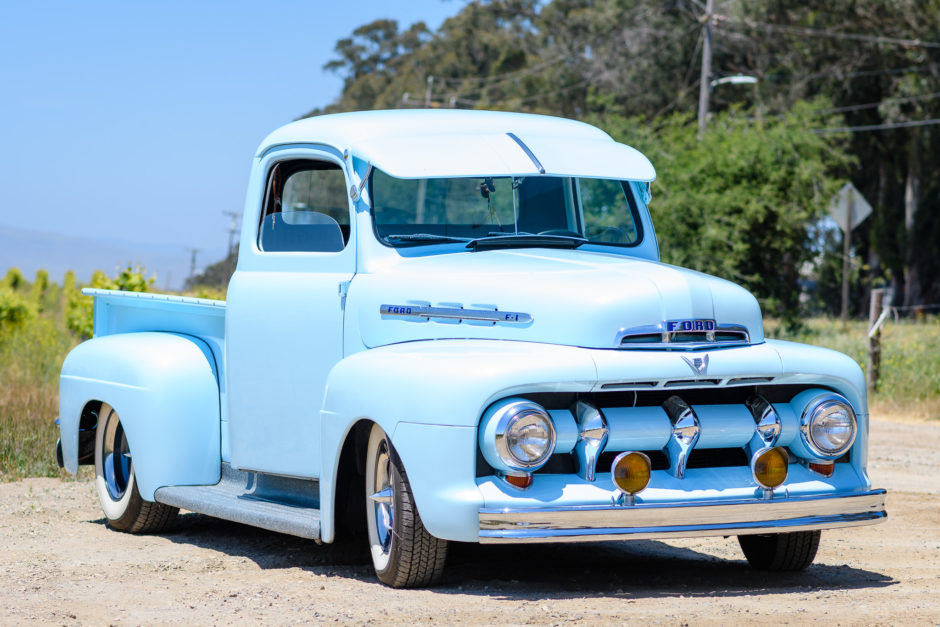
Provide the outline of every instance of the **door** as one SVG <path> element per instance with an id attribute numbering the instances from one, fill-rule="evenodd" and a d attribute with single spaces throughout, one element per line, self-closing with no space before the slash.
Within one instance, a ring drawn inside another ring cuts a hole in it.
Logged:
<path id="1" fill-rule="evenodd" d="M 260 210 L 246 211 L 246 219 L 254 222 L 244 226 L 238 268 L 229 286 L 226 320 L 226 353 L 229 414 L 230 461 L 235 468 L 300 477 L 317 477 L 320 473 L 320 411 L 327 374 L 343 355 L 343 300 L 340 286 L 349 282 L 356 269 L 346 178 L 339 155 L 294 150 L 266 159 L 263 190 L 259 195 Z"/>

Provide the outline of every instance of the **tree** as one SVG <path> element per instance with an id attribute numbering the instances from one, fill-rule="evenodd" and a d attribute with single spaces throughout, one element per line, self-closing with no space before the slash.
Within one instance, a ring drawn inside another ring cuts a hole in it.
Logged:
<path id="1" fill-rule="evenodd" d="M 756 87 L 722 87 L 712 91 L 711 108 L 715 115 L 737 106 L 767 120 L 783 120 L 798 103 L 823 96 L 831 101 L 830 110 L 798 117 L 804 128 L 827 134 L 830 128 L 903 125 L 895 129 L 851 131 L 847 151 L 857 157 L 849 178 L 874 205 L 873 217 L 853 233 L 854 256 L 866 262 L 856 269 L 856 313 L 867 313 L 865 287 L 886 282 L 893 284 L 896 304 L 940 302 L 940 179 L 940 125 L 902 126 L 940 117 L 940 0 L 903 0 L 833 3 L 823 0 L 755 0 L 746 3 L 716 0 L 716 14 L 712 16 L 713 46 L 712 77 L 743 72 L 760 79 Z M 474 0 L 432 33 L 422 23 L 402 32 L 387 19 L 363 27 L 337 44 L 337 57 L 327 66 L 345 77 L 344 95 L 324 111 L 422 106 L 431 75 L 431 105 L 531 111 L 584 119 L 642 118 L 658 129 L 664 114 L 695 111 L 703 12 L 699 4 L 682 0 L 552 0 L 544 4 L 528 0 Z M 832 112 L 844 117 L 840 121 L 826 119 Z M 844 145 L 839 133 L 830 143 Z"/>
<path id="2" fill-rule="evenodd" d="M 806 129 L 822 106 L 796 106 L 785 118 L 755 123 L 744 111 L 732 110 L 715 115 L 701 141 L 697 140 L 697 127 L 690 113 L 672 115 L 653 131 L 639 119 L 608 115 L 597 121 L 618 139 L 642 149 L 656 165 L 658 176 L 651 204 L 663 261 L 726 278 L 746 286 L 759 298 L 766 313 L 782 317 L 792 326 L 800 314 L 797 284 L 802 264 L 813 259 L 815 252 L 807 228 L 824 213 L 852 159 L 845 154 L 846 137 L 822 137 Z"/>

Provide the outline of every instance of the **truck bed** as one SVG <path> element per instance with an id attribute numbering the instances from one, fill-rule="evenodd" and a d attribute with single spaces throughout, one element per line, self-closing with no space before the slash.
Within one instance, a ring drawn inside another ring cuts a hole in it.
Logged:
<path id="1" fill-rule="evenodd" d="M 224 338 L 226 302 L 167 294 L 134 292 L 89 288 L 84 288 L 82 294 L 94 297 L 94 333 L 96 337 L 126 333 L 153 331 L 184 334 L 201 338 L 209 345 L 215 357 L 220 379 L 224 381 Z"/>

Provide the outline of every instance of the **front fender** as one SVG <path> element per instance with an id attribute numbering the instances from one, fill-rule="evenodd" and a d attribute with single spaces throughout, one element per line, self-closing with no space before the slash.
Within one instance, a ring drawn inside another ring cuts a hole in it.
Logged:
<path id="1" fill-rule="evenodd" d="M 155 489 L 169 485 L 207 485 L 219 482 L 221 469 L 220 406 L 216 364 L 208 346 L 198 338 L 171 333 L 145 332 L 103 336 L 84 342 L 71 351 L 64 362 L 60 379 L 59 417 L 64 468 L 74 474 L 78 468 L 78 432 L 82 409 L 91 401 L 101 401 L 110 404 L 119 415 L 131 448 L 138 489 L 143 499 L 152 501 Z"/>
<path id="2" fill-rule="evenodd" d="M 482 340 L 441 340 L 397 344 L 356 353 L 337 364 L 329 375 L 321 418 L 323 461 L 321 480 L 321 532 L 324 542 L 332 541 L 335 531 L 335 486 L 340 452 L 348 432 L 360 419 L 375 422 L 389 435 L 407 472 L 422 521 L 433 536 L 449 540 L 476 541 L 478 537 L 478 511 L 483 499 L 475 483 L 476 433 L 481 414 L 490 403 L 517 390 L 536 391 L 589 391 L 596 382 L 596 369 L 588 351 L 573 347 L 521 342 Z"/>

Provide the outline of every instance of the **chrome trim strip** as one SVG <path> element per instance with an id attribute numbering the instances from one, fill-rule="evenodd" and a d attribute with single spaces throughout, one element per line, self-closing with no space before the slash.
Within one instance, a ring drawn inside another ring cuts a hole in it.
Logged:
<path id="1" fill-rule="evenodd" d="M 513 132 L 507 132 L 507 135 L 516 142 L 529 158 L 540 174 L 545 174 L 545 169 L 529 147 L 519 138 Z"/>
<path id="2" fill-rule="evenodd" d="M 422 318 L 426 319 L 435 318 L 480 321 L 513 324 L 528 324 L 534 319 L 527 313 L 492 310 L 465 309 L 461 308 L 423 306 L 419 305 L 394 305 L 382 304 L 380 308 L 380 315 L 385 316 L 412 318 Z"/>
<path id="3" fill-rule="evenodd" d="M 576 506 L 534 509 L 499 509 L 483 508 L 479 509 L 480 543 L 563 542 L 759 534 L 867 525 L 883 522 L 887 516 L 884 507 L 886 490 L 876 489 L 863 492 L 836 496 L 828 495 L 782 498 L 771 500 L 753 499 L 707 503 L 638 504 L 633 506 Z"/>

